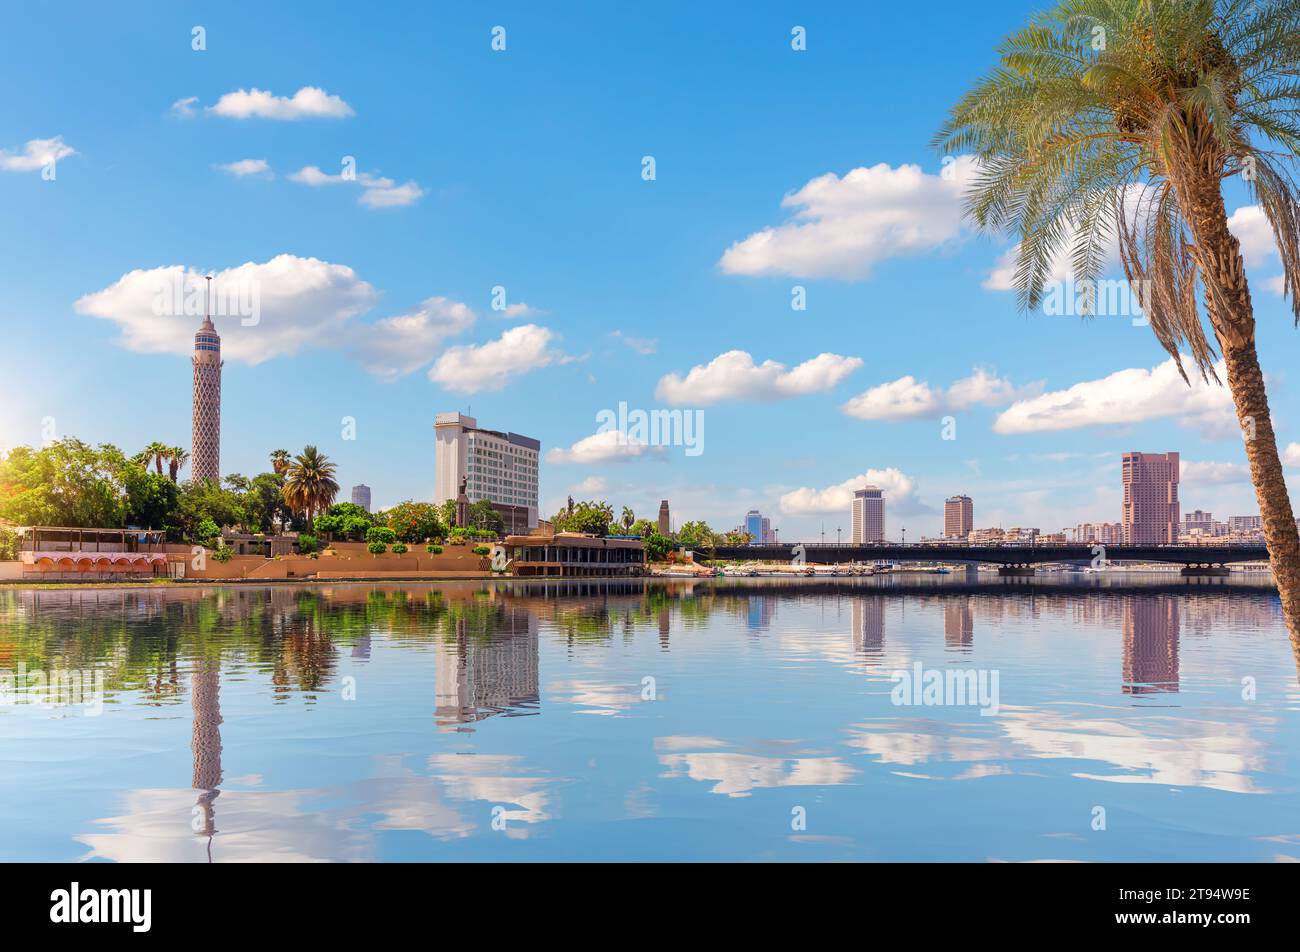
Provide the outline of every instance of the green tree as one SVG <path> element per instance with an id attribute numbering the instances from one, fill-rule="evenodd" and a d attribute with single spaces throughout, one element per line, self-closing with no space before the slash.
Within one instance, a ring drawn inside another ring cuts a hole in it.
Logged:
<path id="1" fill-rule="evenodd" d="M 285 472 L 285 481 L 283 489 L 284 500 L 292 511 L 303 515 L 309 524 L 315 513 L 326 510 L 340 490 L 335 478 L 336 466 L 314 446 L 308 445 L 289 465 Z"/>
<path id="2" fill-rule="evenodd" d="M 716 534 L 704 521 L 689 521 L 682 525 L 677 534 L 677 541 L 684 546 L 695 548 L 712 549 L 716 544 Z"/>
<path id="3" fill-rule="evenodd" d="M 603 537 L 608 534 L 608 528 L 613 519 L 612 507 L 606 501 L 584 501 L 575 504 L 571 512 L 566 508 L 555 514 L 552 523 L 556 531 L 579 532 Z"/>
<path id="4" fill-rule="evenodd" d="M 11 451 L 0 464 L 0 517 L 17 524 L 78 526 L 111 528 L 125 526 L 125 515 L 123 476 L 128 466 L 137 466 L 109 443 L 96 448 L 74 438 L 65 438 L 38 449 L 20 446 Z"/>
<path id="5" fill-rule="evenodd" d="M 1229 229 L 1223 187 L 1232 178 L 1253 195 L 1272 228 L 1293 313 L 1300 321 L 1300 198 L 1292 171 L 1300 148 L 1300 7 L 1295 0 L 1064 0 L 1001 43 L 998 65 L 954 106 L 935 143 L 950 154 L 973 154 L 978 161 L 967 210 L 982 229 L 1011 232 L 1018 240 L 1015 280 L 1020 305 L 1026 312 L 1039 307 L 1059 256 L 1068 253 L 1076 282 L 1093 282 L 1101 273 L 1110 239 L 1118 234 L 1121 263 L 1131 284 L 1143 289 L 1142 310 L 1161 344 L 1182 368 L 1187 358 L 1207 380 L 1215 374 L 1216 348 L 1222 356 L 1245 444 L 1273 572 L 1292 642 L 1300 653 L 1300 540 L 1284 478 L 1256 347 L 1255 317 L 1239 241 Z"/>
<path id="6" fill-rule="evenodd" d="M 656 530 L 642 538 L 647 560 L 652 561 L 661 561 L 665 560 L 672 544 L 670 540 L 661 535 Z"/>
<path id="7" fill-rule="evenodd" d="M 481 500 L 470 505 L 468 512 L 469 526 L 483 532 L 491 532 L 501 534 L 504 530 L 504 520 L 500 513 L 493 508 L 490 502 L 486 500 Z"/>
<path id="8" fill-rule="evenodd" d="M 407 500 L 394 506 L 385 512 L 387 526 L 393 530 L 399 540 L 410 543 L 421 542 L 427 539 L 444 537 L 446 530 L 440 518 L 439 508 L 432 504 Z"/>
<path id="9" fill-rule="evenodd" d="M 386 526 L 373 526 L 366 532 L 366 541 L 371 544 L 375 543 L 390 544 L 396 541 L 396 533 L 391 529 Z"/>

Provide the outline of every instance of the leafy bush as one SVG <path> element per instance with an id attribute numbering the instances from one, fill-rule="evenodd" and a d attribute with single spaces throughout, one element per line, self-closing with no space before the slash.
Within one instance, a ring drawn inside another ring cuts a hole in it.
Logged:
<path id="1" fill-rule="evenodd" d="M 387 546 L 385 543 L 377 541 L 370 541 L 367 546 L 368 551 L 373 555 L 383 554 L 387 550 Z"/>
<path id="2" fill-rule="evenodd" d="M 217 538 L 220 534 L 220 529 L 212 519 L 204 517 L 198 524 L 195 529 L 195 533 L 197 540 L 201 543 L 206 544 L 211 540 Z"/>
<path id="3" fill-rule="evenodd" d="M 234 554 L 233 548 L 224 544 L 220 544 L 211 551 L 211 558 L 218 563 L 226 563 L 230 561 Z"/>
<path id="4" fill-rule="evenodd" d="M 431 554 L 437 555 L 438 554 L 442 554 L 444 550 L 442 545 L 436 544 L 431 544 L 426 546 L 426 551 Z"/>
<path id="5" fill-rule="evenodd" d="M 398 543 L 392 546 L 392 553 L 399 555 L 405 554 L 408 550 L 407 546 L 403 543 Z"/>
<path id="6" fill-rule="evenodd" d="M 366 532 L 366 541 L 372 545 L 378 543 L 386 545 L 391 544 L 397 541 L 396 533 L 391 529 L 385 526 L 373 526 Z"/>
<path id="7" fill-rule="evenodd" d="M 300 534 L 297 543 L 299 553 L 303 555 L 308 555 L 316 551 L 318 544 L 318 540 L 316 536 L 305 534 Z"/>
<path id="8" fill-rule="evenodd" d="M 19 540 L 18 533 L 12 530 L 0 528 L 0 561 L 10 561 L 17 560 Z"/>
<path id="9" fill-rule="evenodd" d="M 475 546 L 472 550 L 473 554 L 481 556 L 485 556 L 490 554 L 491 550 L 488 546 Z"/>

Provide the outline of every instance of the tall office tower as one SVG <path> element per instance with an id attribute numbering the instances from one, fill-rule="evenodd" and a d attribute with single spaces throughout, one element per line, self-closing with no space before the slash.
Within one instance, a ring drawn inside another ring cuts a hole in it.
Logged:
<path id="1" fill-rule="evenodd" d="M 210 308 L 195 336 L 193 358 L 191 475 L 196 484 L 205 480 L 220 481 L 221 377 L 223 363 L 221 357 L 221 340 L 211 320 Z M 209 297 L 211 284 L 208 277 Z"/>
<path id="2" fill-rule="evenodd" d="M 1178 452 L 1162 453 L 1130 452 L 1123 454 L 1122 462 L 1123 502 L 1122 507 L 1122 521 L 1125 542 L 1131 544 L 1146 544 L 1177 543 L 1179 533 L 1179 502 L 1178 498 L 1179 456 Z"/>
<path id="3" fill-rule="evenodd" d="M 538 502 L 540 441 L 514 433 L 479 429 L 475 418 L 455 412 L 437 414 L 435 421 L 436 445 L 436 470 L 435 503 L 458 499 L 461 482 L 465 479 L 467 496 L 471 504 L 485 499 L 502 515 L 507 533 L 526 533 L 538 524 Z"/>
<path id="4" fill-rule="evenodd" d="M 668 499 L 661 500 L 658 516 L 658 533 L 666 538 L 670 535 L 671 531 L 670 511 Z"/>
<path id="5" fill-rule="evenodd" d="M 775 537 L 771 525 L 770 517 L 763 517 L 761 524 L 761 542 L 764 544 L 771 544 L 775 542 Z"/>
<path id="6" fill-rule="evenodd" d="M 352 488 L 351 495 L 351 503 L 362 508 L 367 512 L 371 512 L 371 488 L 364 484 L 358 484 Z"/>
<path id="7" fill-rule="evenodd" d="M 854 492 L 851 517 L 852 523 L 852 542 L 858 544 L 885 541 L 885 503 L 882 491 L 874 485 L 868 485 Z"/>
<path id="8" fill-rule="evenodd" d="M 970 497 L 962 495 L 948 498 L 945 502 L 944 517 L 944 537 L 966 539 L 973 528 L 973 503 Z"/>
<path id="9" fill-rule="evenodd" d="M 761 544 L 763 540 L 763 518 L 761 514 L 758 510 L 749 510 L 746 514 L 743 526 L 743 530 L 749 537 L 749 544 Z"/>

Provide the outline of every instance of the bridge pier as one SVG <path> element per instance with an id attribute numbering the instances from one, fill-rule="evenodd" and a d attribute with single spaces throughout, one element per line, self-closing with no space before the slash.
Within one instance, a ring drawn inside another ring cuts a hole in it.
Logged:
<path id="1" fill-rule="evenodd" d="M 1036 569 L 1032 566 L 1020 565 L 1001 565 L 998 570 L 999 577 L 1034 577 Z"/>
<path id="2" fill-rule="evenodd" d="M 1194 565 L 1188 564 L 1182 568 L 1180 575 L 1184 577 L 1229 577 L 1230 571 L 1228 566 L 1203 563 Z"/>

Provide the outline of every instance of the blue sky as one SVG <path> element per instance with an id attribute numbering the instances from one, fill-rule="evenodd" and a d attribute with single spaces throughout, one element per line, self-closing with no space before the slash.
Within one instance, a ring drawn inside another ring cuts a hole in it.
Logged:
<path id="1" fill-rule="evenodd" d="M 969 5 L 881 8 L 854 4 L 632 5 L 389 5 L 137 4 L 112 12 L 98 4 L 32 4 L 0 39 L 0 73 L 19 94 L 0 102 L 1 378 L 7 383 L 0 446 L 39 442 L 50 417 L 57 433 L 134 449 L 154 439 L 188 446 L 191 316 L 149 314 L 145 286 L 173 267 L 256 282 L 262 299 L 257 326 L 217 319 L 226 344 L 222 470 L 261 472 L 270 449 L 315 443 L 338 462 L 341 484 L 369 483 L 379 505 L 432 497 L 434 413 L 470 407 L 481 425 L 533 435 L 556 454 L 542 466 L 542 512 L 551 513 L 570 491 L 650 513 L 667 496 L 676 517 L 732 528 L 752 506 L 770 514 L 786 540 L 849 527 L 846 491 L 859 476 L 875 474 L 889 495 L 888 534 L 935 532 L 946 495 L 972 494 L 978 525 L 1061 526 L 1119 518 L 1119 453 L 1180 450 L 1186 460 L 1182 504 L 1224 516 L 1256 511 L 1224 394 L 1173 387 L 1155 336 L 1128 319 L 1022 315 L 995 275 L 1008 240 L 972 234 L 958 219 L 955 187 L 928 143 L 952 100 L 992 62 L 992 47 L 1035 8 L 995 1 L 971 18 Z M 1300 440 L 1292 371 L 1297 343 L 1286 302 L 1268 286 L 1279 270 L 1244 194 L 1228 197 L 1253 281 L 1261 352 L 1282 447 Z M 704 452 L 688 457 L 681 447 L 617 453 L 593 440 L 599 410 L 679 406 L 704 412 Z M 806 50 L 791 49 L 792 27 L 806 28 Z M 792 310 L 792 287 L 806 289 L 807 310 Z M 943 416 L 956 419 L 956 439 L 942 439 Z M 496 25 L 505 27 L 505 51 L 490 48 Z M 206 50 L 192 50 L 193 27 L 203 26 Z M 355 158 L 355 180 L 340 180 L 346 156 Z M 343 418 L 356 419 L 356 439 L 343 439 Z M 643 179 L 643 156 L 654 156 L 655 179 Z M 492 310 L 497 285 L 512 311 Z"/>

